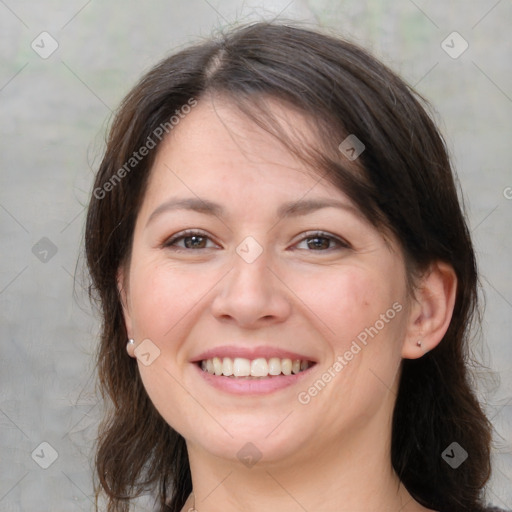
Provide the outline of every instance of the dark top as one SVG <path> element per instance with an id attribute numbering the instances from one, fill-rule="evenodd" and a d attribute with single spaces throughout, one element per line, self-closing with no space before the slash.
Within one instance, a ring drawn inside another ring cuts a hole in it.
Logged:
<path id="1" fill-rule="evenodd" d="M 486 509 L 485 508 L 485 512 L 512 512 L 512 510 L 508 510 L 499 508 L 494 506 L 491 506 Z M 168 506 L 170 503 L 170 499 L 167 503 Z"/>

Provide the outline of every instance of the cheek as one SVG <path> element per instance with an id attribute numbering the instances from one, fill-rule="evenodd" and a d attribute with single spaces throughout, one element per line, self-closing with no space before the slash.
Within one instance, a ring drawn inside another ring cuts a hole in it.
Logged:
<path id="1" fill-rule="evenodd" d="M 336 271 L 324 281 L 321 289 L 308 296 L 308 303 L 321 321 L 317 320 L 316 325 L 325 324 L 328 328 L 325 338 L 328 357 L 323 374 L 329 381 L 317 402 L 320 412 L 334 425 L 340 425 L 350 417 L 357 418 L 364 423 L 378 410 L 395 381 L 400 360 L 400 342 L 405 322 L 405 283 L 400 279 L 399 268 L 390 265 L 372 269 L 359 267 Z M 312 381 L 312 387 L 318 386 Z"/>
<path id="2" fill-rule="evenodd" d="M 134 334 L 140 339 L 148 338 L 155 341 L 163 351 L 168 347 L 178 351 L 180 340 L 186 340 L 186 332 L 190 327 L 190 320 L 211 298 L 216 291 L 225 272 L 218 267 L 212 267 L 199 265 L 181 264 L 160 258 L 155 257 L 144 260 L 140 259 L 138 264 L 133 265 L 130 275 L 130 292 Z"/>
<path id="3" fill-rule="evenodd" d="M 158 340 L 164 338 L 191 309 L 197 304 L 204 292 L 203 282 L 195 276 L 189 276 L 189 272 L 180 272 L 170 268 L 168 264 L 156 261 L 152 261 L 134 266 L 130 278 L 131 302 L 134 321 L 134 327 L 138 335 Z"/>
<path id="4" fill-rule="evenodd" d="M 139 361 L 137 363 L 144 387 L 153 404 L 167 422 L 179 431 L 190 431 L 195 428 L 190 424 L 198 413 L 194 408 L 194 403 L 178 382 L 182 379 L 178 376 L 182 357 L 181 348 L 186 338 L 183 333 L 190 327 L 189 319 L 194 310 L 211 287 L 206 276 L 201 276 L 195 271 L 178 269 L 166 261 L 146 260 L 134 260 L 130 274 L 130 292 L 134 334 L 138 341 L 149 339 L 158 347 L 160 353 L 150 365 L 146 366 Z M 185 410 L 190 412 L 186 419 L 176 417 L 172 411 Z"/>
<path id="5" fill-rule="evenodd" d="M 315 276 L 302 277 L 296 280 L 295 288 L 298 296 L 310 311 L 309 315 L 314 323 L 322 330 L 334 350 L 341 350 L 367 328 L 374 325 L 380 319 L 380 315 L 385 314 L 391 308 L 390 316 L 396 312 L 392 308 L 393 303 L 401 300 L 402 296 L 399 286 L 395 285 L 389 278 L 390 273 L 378 272 L 362 267 L 352 267 L 344 269 L 337 268 L 330 272 L 319 273 Z"/>

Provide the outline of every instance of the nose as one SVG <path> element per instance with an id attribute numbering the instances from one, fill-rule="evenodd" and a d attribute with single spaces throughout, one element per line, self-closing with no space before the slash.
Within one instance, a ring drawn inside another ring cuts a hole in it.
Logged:
<path id="1" fill-rule="evenodd" d="M 249 263 L 235 253 L 233 268 L 219 284 L 218 292 L 213 301 L 211 307 L 212 314 L 218 319 L 224 321 L 229 321 L 243 328 L 254 329 L 285 321 L 289 317 L 291 310 L 291 305 L 286 287 L 280 279 L 276 276 L 276 272 L 268 267 L 269 262 L 264 251 L 255 261 Z"/>

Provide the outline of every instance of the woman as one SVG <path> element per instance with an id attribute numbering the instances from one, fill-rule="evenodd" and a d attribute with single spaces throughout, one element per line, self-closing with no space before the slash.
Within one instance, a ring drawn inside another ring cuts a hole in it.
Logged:
<path id="1" fill-rule="evenodd" d="M 222 510 L 459 512 L 486 510 L 482 490 L 490 474 L 491 426 L 468 383 L 466 351 L 477 303 L 475 258 L 443 140 L 415 95 L 403 81 L 359 47 L 320 33 L 273 23 L 258 23 L 188 48 L 156 65 L 125 98 L 111 128 L 106 152 L 97 175 L 87 217 L 86 249 L 92 284 L 102 307 L 103 327 L 98 362 L 101 392 L 113 405 L 101 427 L 95 459 L 100 491 L 108 497 L 108 511 L 128 511 L 130 498 L 157 489 L 160 510 L 208 512 Z"/>

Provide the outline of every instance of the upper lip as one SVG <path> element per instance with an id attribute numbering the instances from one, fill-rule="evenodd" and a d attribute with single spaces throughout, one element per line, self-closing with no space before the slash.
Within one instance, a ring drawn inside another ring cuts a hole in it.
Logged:
<path id="1" fill-rule="evenodd" d="M 294 360 L 298 360 L 316 362 L 312 357 L 287 350 L 268 346 L 251 347 L 251 348 L 233 345 L 227 345 L 209 349 L 203 352 L 199 355 L 192 358 L 191 362 L 195 363 L 216 357 L 223 358 L 223 357 L 236 358 L 245 358 L 251 360 L 262 358 L 268 359 L 275 357 L 282 359 L 288 358 Z"/>

